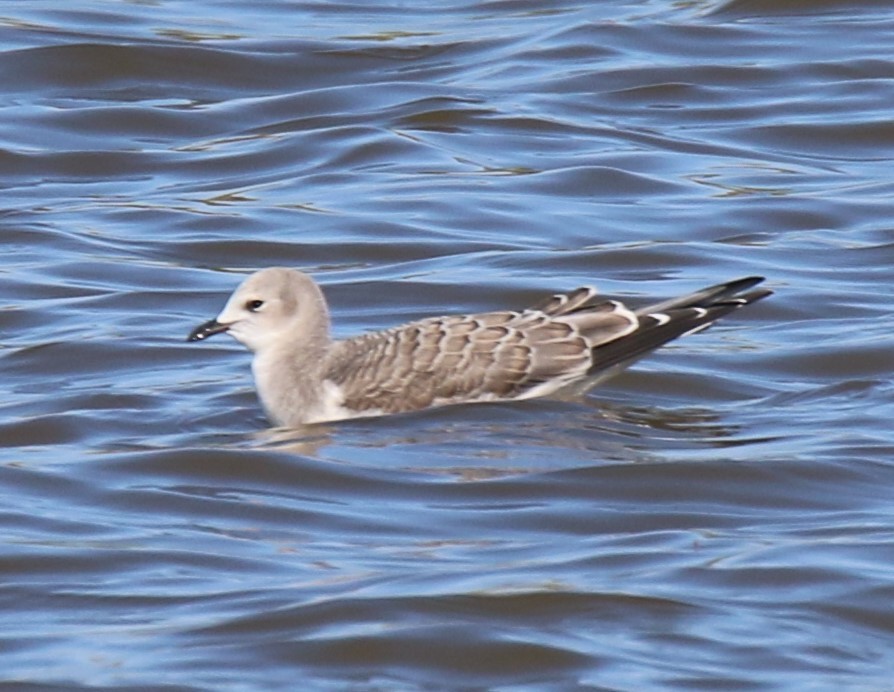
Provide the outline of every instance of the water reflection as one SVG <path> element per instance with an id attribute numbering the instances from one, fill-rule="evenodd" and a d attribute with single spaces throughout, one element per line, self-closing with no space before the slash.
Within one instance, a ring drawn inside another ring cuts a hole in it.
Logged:
<path id="1" fill-rule="evenodd" d="M 12 627 L 0 634 L 5 685 L 17 688 L 214 689 L 290 689 L 307 680 L 324 689 L 692 689 L 888 689 L 894 663 L 890 590 L 892 363 L 890 330 L 891 220 L 891 3 L 746 0 L 618 3 L 442 2 L 436 5 L 311 3 L 87 2 L 78 4 L 7 3 L 0 21 L 0 168 L 4 182 L 0 268 L 0 523 L 0 596 Z M 231 344 L 200 353 L 178 342 L 232 288 L 233 276 L 276 263 L 314 271 L 325 281 L 341 336 L 434 314 L 527 305 L 552 291 L 589 283 L 624 299 L 677 294 L 737 275 L 766 274 L 779 293 L 748 316 L 660 353 L 580 399 L 457 408 L 288 431 L 268 431 L 250 380 L 247 355 Z"/>
<path id="2" fill-rule="evenodd" d="M 364 450 L 365 464 L 437 475 L 463 481 L 501 478 L 572 467 L 625 463 L 665 463 L 675 460 L 675 449 L 691 455 L 694 449 L 715 450 L 747 445 L 755 440 L 738 436 L 738 426 L 723 423 L 721 417 L 707 409 L 646 407 L 585 396 L 570 401 L 548 400 L 510 404 L 490 404 L 452 407 L 383 418 L 365 418 L 341 423 L 306 426 L 296 429 L 274 428 L 252 434 L 252 447 L 283 451 L 339 463 L 358 463 L 341 459 L 345 446 Z"/>

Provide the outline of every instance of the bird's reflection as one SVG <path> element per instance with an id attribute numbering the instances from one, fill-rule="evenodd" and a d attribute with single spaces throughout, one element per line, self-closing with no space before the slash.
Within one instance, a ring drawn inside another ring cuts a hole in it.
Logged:
<path id="1" fill-rule="evenodd" d="M 738 444 L 738 426 L 723 422 L 722 416 L 706 408 L 629 405 L 623 402 L 585 397 L 572 401 L 546 400 L 508 404 L 461 406 L 387 417 L 357 419 L 345 422 L 270 429 L 253 434 L 253 445 L 277 451 L 285 451 L 326 461 L 382 467 L 450 477 L 462 481 L 476 481 L 576 467 L 628 463 L 658 463 L 676 458 L 674 452 L 684 453 L 688 449 L 721 449 Z"/>

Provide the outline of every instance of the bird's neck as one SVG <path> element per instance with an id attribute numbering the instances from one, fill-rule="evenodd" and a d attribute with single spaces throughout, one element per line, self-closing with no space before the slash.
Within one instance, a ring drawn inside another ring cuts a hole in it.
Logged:
<path id="1" fill-rule="evenodd" d="M 323 378 L 330 341 L 328 335 L 312 340 L 303 340 L 256 351 L 252 364 L 253 373 L 259 398 L 270 419 L 278 426 L 295 426 L 307 421 L 321 404 L 325 394 Z"/>

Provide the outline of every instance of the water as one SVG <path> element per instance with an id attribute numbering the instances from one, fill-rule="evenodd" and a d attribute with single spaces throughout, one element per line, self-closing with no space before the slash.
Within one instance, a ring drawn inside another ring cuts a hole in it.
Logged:
<path id="1" fill-rule="evenodd" d="M 97 2 L 7 3 L 0 9 L 0 238 L 0 499 L 0 677 L 10 690 L 490 689 L 889 690 L 894 660 L 892 297 L 894 8 L 873 0 L 583 3 L 343 3 Z M 463 407 L 293 431 L 269 431 L 255 399 L 245 352 L 228 340 L 186 345 L 189 329 L 216 314 L 231 289 L 250 270 L 279 263 L 311 271 L 327 290 L 340 336 L 433 314 L 525 305 L 549 292 L 589 283 L 637 303 L 748 274 L 764 274 L 777 294 L 705 333 L 680 341 L 581 400 Z"/>

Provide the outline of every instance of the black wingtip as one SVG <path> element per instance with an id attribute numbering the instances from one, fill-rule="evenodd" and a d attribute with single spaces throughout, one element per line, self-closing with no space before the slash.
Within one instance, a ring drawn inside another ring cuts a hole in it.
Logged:
<path id="1" fill-rule="evenodd" d="M 726 286 L 732 291 L 739 292 L 747 290 L 765 281 L 765 277 L 761 276 L 750 276 L 731 281 Z"/>
<path id="2" fill-rule="evenodd" d="M 689 306 L 706 308 L 726 304 L 734 304 L 747 305 L 773 293 L 768 289 L 749 290 L 766 280 L 764 276 L 749 276 L 712 286 L 680 299 L 666 302 L 677 307 Z"/>
<path id="3" fill-rule="evenodd" d="M 774 294 L 774 291 L 769 289 L 758 289 L 760 290 L 751 291 L 737 296 L 738 299 L 741 300 L 743 305 L 747 305 L 758 301 Z"/>
<path id="4" fill-rule="evenodd" d="M 716 296 L 716 298 L 727 297 L 732 297 L 740 293 L 747 291 L 765 281 L 765 277 L 761 276 L 748 276 L 712 286 L 702 290 L 700 293 Z"/>

